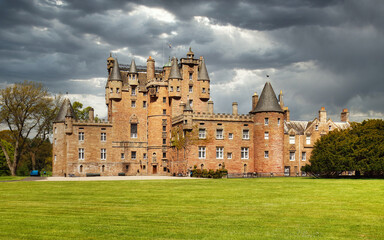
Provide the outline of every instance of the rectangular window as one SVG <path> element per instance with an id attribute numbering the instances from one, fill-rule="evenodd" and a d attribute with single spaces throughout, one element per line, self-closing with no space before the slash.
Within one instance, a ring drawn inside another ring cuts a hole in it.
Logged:
<path id="1" fill-rule="evenodd" d="M 166 109 L 163 109 L 163 115 L 166 115 Z"/>
<path id="2" fill-rule="evenodd" d="M 227 159 L 232 159 L 232 154 L 233 153 L 229 152 L 227 154 Z"/>
<path id="3" fill-rule="evenodd" d="M 131 138 L 137 138 L 138 134 L 137 133 L 137 124 L 131 124 Z"/>
<path id="4" fill-rule="evenodd" d="M 193 105 L 193 100 L 189 100 L 189 103 L 192 108 Z"/>
<path id="5" fill-rule="evenodd" d="M 264 135 L 264 139 L 267 140 L 269 139 L 269 132 L 265 132 Z"/>
<path id="6" fill-rule="evenodd" d="M 55 127 L 54 133 L 57 133 L 57 128 Z"/>
<path id="7" fill-rule="evenodd" d="M 134 86 L 132 86 L 131 90 L 131 94 L 132 96 L 136 96 L 136 87 Z"/>
<path id="8" fill-rule="evenodd" d="M 224 149 L 223 147 L 216 147 L 216 159 L 223 159 L 223 155 Z"/>
<path id="9" fill-rule="evenodd" d="M 166 152 L 163 152 L 162 156 L 163 154 L 163 158 L 166 158 Z"/>
<path id="10" fill-rule="evenodd" d="M 295 144 L 295 136 L 289 136 L 289 144 Z"/>
<path id="11" fill-rule="evenodd" d="M 290 153 L 290 161 L 295 161 L 295 153 L 296 152 L 292 151 Z"/>
<path id="12" fill-rule="evenodd" d="M 306 144 L 311 144 L 311 137 L 310 136 L 306 136 Z"/>
<path id="13" fill-rule="evenodd" d="M 131 151 L 131 159 L 136 159 L 136 151 Z"/>
<path id="14" fill-rule="evenodd" d="M 116 93 L 119 93 L 120 91 L 120 89 L 118 88 L 116 88 Z"/>
<path id="15" fill-rule="evenodd" d="M 79 132 L 79 133 L 78 137 L 79 141 L 84 141 L 84 132 Z"/>
<path id="16" fill-rule="evenodd" d="M 110 93 L 113 93 L 113 88 L 111 88 L 110 91 Z"/>
<path id="17" fill-rule="evenodd" d="M 205 159 L 206 157 L 206 148 L 204 145 L 203 147 L 199 147 L 198 151 L 198 155 L 199 159 Z"/>
<path id="18" fill-rule="evenodd" d="M 147 159 L 147 154 L 145 153 L 143 153 L 143 159 Z"/>
<path id="19" fill-rule="evenodd" d="M 136 107 L 136 101 L 132 100 L 134 101 L 131 101 L 131 107 L 134 108 Z"/>
<path id="20" fill-rule="evenodd" d="M 163 133 L 164 132 L 166 132 L 166 126 L 162 126 Z"/>
<path id="21" fill-rule="evenodd" d="M 233 133 L 229 133 L 228 137 L 229 139 L 233 139 Z"/>
<path id="22" fill-rule="evenodd" d="M 147 106 L 147 102 L 145 101 L 143 101 L 143 108 L 146 108 Z"/>
<path id="23" fill-rule="evenodd" d="M 245 129 L 243 131 L 243 136 L 242 134 L 243 139 L 249 139 L 249 130 Z"/>
<path id="24" fill-rule="evenodd" d="M 268 125 L 269 124 L 269 120 L 270 119 L 266 118 L 264 120 L 264 125 Z"/>
<path id="25" fill-rule="evenodd" d="M 241 159 L 249 159 L 249 148 L 247 147 L 242 147 L 241 150 Z"/>
<path id="26" fill-rule="evenodd" d="M 280 125 L 280 118 L 278 118 L 278 125 Z"/>
<path id="27" fill-rule="evenodd" d="M 102 132 L 101 135 L 101 141 L 104 142 L 106 141 L 106 133 Z"/>
<path id="28" fill-rule="evenodd" d="M 192 80 L 193 76 L 193 73 L 189 73 L 189 80 Z"/>
<path id="29" fill-rule="evenodd" d="M 306 161 L 306 152 L 302 152 L 302 161 Z"/>
<path id="30" fill-rule="evenodd" d="M 269 151 L 264 151 L 264 158 L 269 158 Z"/>
<path id="31" fill-rule="evenodd" d="M 121 159 L 124 159 L 125 158 L 125 154 L 123 153 L 121 153 Z"/>
<path id="32" fill-rule="evenodd" d="M 206 93 L 206 89 L 204 88 L 202 88 L 202 93 Z"/>
<path id="33" fill-rule="evenodd" d="M 192 93 L 193 91 L 193 86 L 189 86 L 189 93 Z"/>
<path id="34" fill-rule="evenodd" d="M 85 156 L 84 152 L 84 148 L 80 148 L 78 149 L 79 151 L 79 160 L 84 160 L 85 159 L 84 154 Z"/>
<path id="35" fill-rule="evenodd" d="M 318 125 L 315 125 L 315 130 L 318 130 Z"/>
<path id="36" fill-rule="evenodd" d="M 180 88 L 181 87 L 177 86 L 176 91 L 179 92 L 180 92 Z"/>
<path id="37" fill-rule="evenodd" d="M 143 92 L 143 96 L 147 96 L 147 92 Z"/>
<path id="38" fill-rule="evenodd" d="M 199 129 L 199 139 L 205 139 L 206 137 L 206 130 L 204 129 Z"/>
<path id="39" fill-rule="evenodd" d="M 329 127 L 329 131 L 333 130 L 332 129 L 331 124 Z"/>
<path id="40" fill-rule="evenodd" d="M 223 139 L 223 129 L 217 129 L 216 132 L 216 139 Z"/>
<path id="41" fill-rule="evenodd" d="M 170 92 L 173 92 L 173 86 L 170 87 Z"/>
<path id="42" fill-rule="evenodd" d="M 166 138 L 162 139 L 163 145 L 166 145 L 166 139 L 164 139 Z"/>
<path id="43" fill-rule="evenodd" d="M 102 148 L 104 149 L 101 149 L 101 160 L 106 160 L 106 149 Z"/>
<path id="44" fill-rule="evenodd" d="M 163 103 L 166 103 L 166 97 L 163 97 Z"/>

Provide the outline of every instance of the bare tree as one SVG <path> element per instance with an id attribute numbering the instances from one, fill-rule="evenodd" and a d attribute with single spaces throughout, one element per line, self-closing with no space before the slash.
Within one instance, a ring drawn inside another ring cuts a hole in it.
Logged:
<path id="1" fill-rule="evenodd" d="M 28 147 L 30 149 L 32 159 L 42 142 L 47 139 L 52 130 L 52 122 L 57 113 L 59 99 L 53 98 L 43 86 L 42 84 L 26 81 L 22 83 L 17 83 L 4 89 L 0 90 L 0 122 L 6 124 L 11 132 L 11 135 L 14 141 L 14 152 L 12 157 L 10 154 L 0 141 L 1 147 L 12 175 L 15 176 L 18 164 L 22 156 Z"/>

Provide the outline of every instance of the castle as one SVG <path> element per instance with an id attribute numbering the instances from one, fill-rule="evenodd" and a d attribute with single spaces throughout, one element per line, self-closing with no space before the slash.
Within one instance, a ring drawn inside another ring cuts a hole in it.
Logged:
<path id="1" fill-rule="evenodd" d="M 229 174 L 257 174 L 261 176 L 292 176 L 305 175 L 300 166 L 307 164 L 314 144 L 321 136 L 335 129 L 344 129 L 349 127 L 349 113 L 347 109 L 342 110 L 340 123 L 327 118 L 326 108 L 321 108 L 318 116 L 311 121 L 291 121 L 289 108 L 284 104 L 282 91 L 277 97 L 270 83 L 266 83 L 259 97 L 256 93 L 252 96 L 252 108 L 248 114 L 238 114 L 238 105 L 234 101 L 231 114 L 215 114 L 210 95 L 210 79 L 203 57 L 195 58 L 191 48 L 184 59 L 174 58 L 161 68 L 156 68 L 154 59 L 149 56 L 146 66 L 136 66 L 134 59 L 130 65 L 121 65 L 112 56 L 107 59 L 108 78 L 105 89 L 105 98 L 108 111 L 108 121 L 95 120 L 93 109 L 89 113 L 89 120 L 83 121 L 78 120 L 68 99 L 64 100 L 58 115 L 53 124 L 53 176 L 78 176 L 99 175 L 103 176 L 130 175 L 187 175 L 193 168 L 212 169 L 226 168 Z"/>

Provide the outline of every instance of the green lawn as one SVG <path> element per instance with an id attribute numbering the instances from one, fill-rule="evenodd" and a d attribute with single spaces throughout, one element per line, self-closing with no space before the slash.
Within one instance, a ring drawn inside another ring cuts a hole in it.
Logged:
<path id="1" fill-rule="evenodd" d="M 27 177 L 23 176 L 0 176 L 0 181 L 12 181 L 21 180 Z"/>
<path id="2" fill-rule="evenodd" d="M 384 180 L 319 179 L 297 178 L 265 178 L 261 179 L 179 180 L 137 181 L 57 182 L 0 182 L 0 239 L 213 239 L 217 240 L 224 239 L 384 239 Z"/>

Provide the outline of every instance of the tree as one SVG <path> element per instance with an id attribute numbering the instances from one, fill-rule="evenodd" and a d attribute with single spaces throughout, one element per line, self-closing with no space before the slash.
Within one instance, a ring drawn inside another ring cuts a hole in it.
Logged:
<path id="1" fill-rule="evenodd" d="M 37 151 L 39 146 L 47 139 L 52 130 L 52 122 L 56 116 L 59 108 L 60 98 L 53 98 L 48 92 L 40 83 L 26 81 L 22 83 L 17 83 L 4 89 L 0 89 L 0 122 L 6 124 L 11 133 L 11 136 L 14 142 L 12 143 L 13 151 L 13 157 L 1 141 L 0 144 L 2 150 L 5 156 L 6 161 L 12 175 L 15 176 L 18 165 L 22 155 L 23 155 L 28 147 L 30 147 L 31 151 Z"/>
<path id="2" fill-rule="evenodd" d="M 75 112 L 75 113 L 79 120 L 88 120 L 89 118 L 89 111 L 93 108 L 89 106 L 83 109 L 83 104 L 81 102 L 75 101 L 72 106 Z M 98 121 L 98 117 L 95 117 L 95 121 Z"/>

